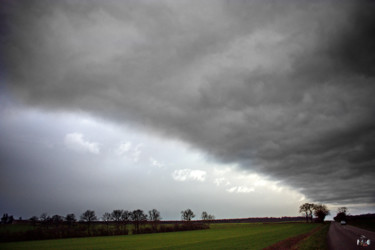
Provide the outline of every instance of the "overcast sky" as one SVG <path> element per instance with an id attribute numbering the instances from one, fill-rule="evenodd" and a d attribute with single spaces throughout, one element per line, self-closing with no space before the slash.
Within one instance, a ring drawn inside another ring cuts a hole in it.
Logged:
<path id="1" fill-rule="evenodd" d="M 0 70 L 0 211 L 27 218 L 45 212 L 52 214 L 81 213 L 87 209 L 94 209 L 98 216 L 116 209 L 158 209 L 164 219 L 179 219 L 181 210 L 191 208 L 199 218 L 202 210 L 221 218 L 264 216 L 298 216 L 298 206 L 305 202 L 328 203 L 334 216 L 338 206 L 347 206 L 352 214 L 374 212 L 375 208 L 375 14 L 374 1 L 270 1 L 171 0 L 167 1 L 135 0 L 13 1 L 3 0 L 0 6 L 1 39 Z"/>

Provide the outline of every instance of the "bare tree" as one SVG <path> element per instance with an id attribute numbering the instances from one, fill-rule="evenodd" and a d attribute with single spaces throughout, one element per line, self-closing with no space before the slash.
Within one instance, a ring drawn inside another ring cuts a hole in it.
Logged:
<path id="1" fill-rule="evenodd" d="M 208 218 L 208 213 L 205 211 L 203 211 L 201 217 L 202 220 L 207 220 Z"/>
<path id="2" fill-rule="evenodd" d="M 112 219 L 112 217 L 110 213 L 106 212 L 105 212 L 102 217 L 103 221 L 106 223 L 107 227 L 107 232 L 109 232 L 109 223 Z"/>
<path id="3" fill-rule="evenodd" d="M 209 222 L 215 219 L 215 216 L 212 215 L 207 213 L 206 211 L 203 211 L 201 217 L 203 221 L 208 222 Z"/>
<path id="4" fill-rule="evenodd" d="M 42 213 L 40 216 L 40 221 L 42 222 L 46 222 L 49 218 L 49 217 L 47 213 Z"/>
<path id="5" fill-rule="evenodd" d="M 120 229 L 121 217 L 123 213 L 123 210 L 119 209 L 115 209 L 117 210 L 113 210 L 111 214 L 112 220 L 116 222 L 117 230 L 119 230 Z"/>
<path id="6" fill-rule="evenodd" d="M 158 210 L 154 209 L 153 209 L 149 211 L 149 221 L 151 222 L 152 228 L 155 232 L 157 229 L 157 227 L 159 222 L 161 218 L 160 213 Z"/>
<path id="7" fill-rule="evenodd" d="M 125 233 L 127 225 L 129 222 L 131 218 L 131 212 L 130 212 L 126 210 L 125 209 L 122 213 L 121 218 L 121 222 L 123 225 L 123 232 Z"/>
<path id="8" fill-rule="evenodd" d="M 65 218 L 66 223 L 70 226 L 71 226 L 77 221 L 75 215 L 76 214 L 70 213 L 72 214 L 67 214 Z"/>
<path id="9" fill-rule="evenodd" d="M 62 216 L 58 215 L 53 215 L 51 219 L 52 223 L 57 227 L 64 221 L 64 218 Z"/>
<path id="10" fill-rule="evenodd" d="M 48 225 L 49 225 L 51 221 L 51 217 L 47 215 L 49 214 L 45 213 L 42 213 L 40 217 L 41 224 L 47 227 L 48 229 Z"/>
<path id="11" fill-rule="evenodd" d="M 316 219 L 320 222 L 324 222 L 325 217 L 330 214 L 330 213 L 326 205 L 320 204 L 318 205 L 314 205 L 313 210 L 314 208 L 314 215 L 318 218 Z"/>
<path id="12" fill-rule="evenodd" d="M 81 220 L 85 222 L 92 222 L 96 220 L 97 220 L 97 218 L 95 214 L 95 211 L 91 210 L 88 210 L 84 212 L 80 217 Z"/>
<path id="13" fill-rule="evenodd" d="M 310 217 L 311 223 L 312 221 L 312 215 L 314 207 L 314 204 L 310 203 L 305 203 L 301 205 L 299 211 L 300 213 L 304 213 L 306 217 L 306 221 L 307 223 Z"/>
<path id="14" fill-rule="evenodd" d="M 123 212 L 123 210 L 117 209 L 118 210 L 113 210 L 111 214 L 113 220 L 117 222 L 120 222 L 121 221 L 121 217 Z"/>
<path id="15" fill-rule="evenodd" d="M 92 222 L 97 220 L 97 218 L 95 214 L 95 211 L 89 210 L 85 211 L 80 217 L 81 221 L 86 222 L 88 226 L 88 233 L 90 236 L 90 226 Z"/>
<path id="16" fill-rule="evenodd" d="M 338 213 L 345 213 L 346 214 L 348 210 L 347 207 L 341 207 L 339 208 L 338 209 Z"/>
<path id="17" fill-rule="evenodd" d="M 4 213 L 1 219 L 1 223 L 4 224 L 12 224 L 14 220 L 14 217 L 12 215 L 8 215 L 6 212 L 5 215 Z"/>
<path id="18" fill-rule="evenodd" d="M 39 220 L 40 219 L 36 216 L 32 216 L 29 220 L 31 221 L 34 228 L 35 228 L 36 225 Z"/>
<path id="19" fill-rule="evenodd" d="M 347 217 L 346 219 L 348 209 L 346 208 L 348 207 L 342 207 L 338 208 L 338 210 L 337 214 L 334 218 L 334 220 L 339 222 L 340 221 L 346 221 Z"/>
<path id="20" fill-rule="evenodd" d="M 147 216 L 148 215 L 144 214 L 143 210 L 137 209 L 138 210 L 134 210 L 131 214 L 131 218 L 133 222 L 136 234 L 137 233 L 139 233 L 140 225 L 142 223 L 147 220 Z"/>
<path id="21" fill-rule="evenodd" d="M 182 220 L 186 221 L 187 222 L 191 221 L 191 219 L 195 217 L 195 215 L 191 209 L 186 209 L 188 210 L 181 211 L 181 216 Z"/>

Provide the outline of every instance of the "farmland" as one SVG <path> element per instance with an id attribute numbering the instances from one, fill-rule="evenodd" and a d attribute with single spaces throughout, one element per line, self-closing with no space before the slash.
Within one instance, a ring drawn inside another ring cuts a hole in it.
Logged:
<path id="1" fill-rule="evenodd" d="M 261 249 L 284 239 L 308 232 L 320 225 L 313 223 L 309 224 L 303 223 L 229 223 L 225 224 L 212 224 L 210 230 L 204 230 L 164 233 L 136 235 L 117 236 L 82 238 L 63 239 L 55 240 L 32 241 L 5 243 L 0 244 L 0 249 L 229 249 Z"/>

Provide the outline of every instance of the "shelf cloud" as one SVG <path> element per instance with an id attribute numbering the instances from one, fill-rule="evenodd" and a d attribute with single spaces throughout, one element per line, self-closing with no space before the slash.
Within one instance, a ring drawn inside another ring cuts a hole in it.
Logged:
<path id="1" fill-rule="evenodd" d="M 163 136 L 182 140 L 220 162 L 237 164 L 243 169 L 258 172 L 293 187 L 314 201 L 334 203 L 375 203 L 374 179 L 375 175 L 375 52 L 373 48 L 375 41 L 375 3 L 371 1 L 218 1 L 6 1 L 1 8 L 2 29 L 1 34 L 4 79 L 6 87 L 13 97 L 25 105 L 48 111 L 83 112 L 121 124 L 129 124 L 153 131 Z M 93 153 L 100 153 L 98 145 L 87 141 L 79 134 L 70 134 L 64 139 L 68 144 L 82 147 Z M 204 173 L 197 170 L 182 169 L 174 173 L 173 178 L 181 181 L 191 179 L 204 182 Z M 252 192 L 251 188 L 239 186 L 231 188 L 229 192 Z M 130 150 L 130 145 L 124 143 L 119 150 L 124 153 Z"/>

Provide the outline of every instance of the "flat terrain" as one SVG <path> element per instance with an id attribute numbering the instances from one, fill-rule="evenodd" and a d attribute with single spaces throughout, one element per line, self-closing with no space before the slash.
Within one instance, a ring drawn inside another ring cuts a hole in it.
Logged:
<path id="1" fill-rule="evenodd" d="M 284 239 L 308 232 L 318 226 L 317 224 L 293 223 L 271 223 L 267 224 L 245 223 L 239 224 L 212 224 L 211 229 L 205 230 L 165 233 L 103 237 L 81 238 L 51 240 L 4 243 L 0 243 L 0 249 L 102 249 L 261 249 Z"/>
<path id="2" fill-rule="evenodd" d="M 330 228 L 328 232 L 328 240 L 329 248 L 333 250 L 340 250 L 344 249 L 348 250 L 355 249 L 361 249 L 356 244 L 358 238 L 362 235 L 364 235 L 371 240 L 371 245 L 364 249 L 375 249 L 375 233 L 367 230 L 355 227 L 348 225 L 340 225 L 340 223 L 332 222 Z"/>

